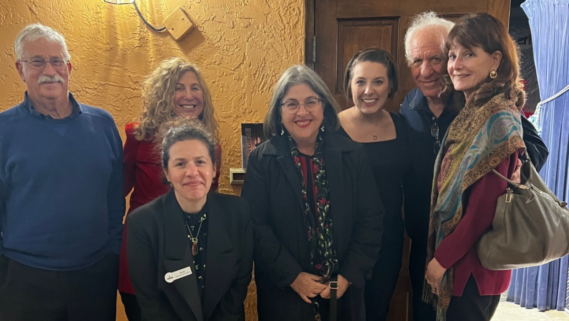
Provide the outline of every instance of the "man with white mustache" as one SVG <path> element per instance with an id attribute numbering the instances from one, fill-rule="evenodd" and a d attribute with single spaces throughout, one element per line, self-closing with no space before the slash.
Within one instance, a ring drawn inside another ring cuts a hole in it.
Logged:
<path id="1" fill-rule="evenodd" d="M 121 242 L 122 220 L 125 211 L 122 177 L 122 143 L 113 119 L 107 111 L 78 103 L 68 89 L 69 77 L 72 70 L 69 53 L 63 36 L 50 28 L 37 23 L 24 28 L 15 40 L 16 68 L 27 89 L 22 103 L 0 114 L 0 320 L 94 320 L 115 320 L 116 308 L 116 290 L 118 275 L 118 256 Z"/>
<path id="2" fill-rule="evenodd" d="M 464 93 L 447 89 L 443 92 L 445 76 L 447 72 L 445 49 L 445 40 L 455 23 L 438 17 L 435 12 L 424 12 L 413 19 L 405 37 L 405 47 L 407 60 L 417 87 L 408 93 L 401 106 L 400 113 L 407 119 L 410 129 L 410 147 L 414 155 L 411 159 L 411 168 L 404 182 L 405 207 L 405 225 L 407 233 L 412 240 L 409 267 L 413 292 L 413 312 L 415 321 L 434 321 L 437 317 L 433 307 L 422 301 L 422 296 L 427 254 L 427 242 L 434 164 L 443 139 L 449 126 L 465 104 Z M 522 114 L 523 136 L 529 156 L 538 170 L 542 167 L 548 155 L 547 148 L 530 122 Z"/>

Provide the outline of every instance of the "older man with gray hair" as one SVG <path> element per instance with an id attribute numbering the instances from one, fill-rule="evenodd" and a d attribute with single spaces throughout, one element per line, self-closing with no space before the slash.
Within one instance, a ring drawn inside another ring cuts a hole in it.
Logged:
<path id="1" fill-rule="evenodd" d="M 407 232 L 412 241 L 409 269 L 413 288 L 413 309 L 415 321 L 435 321 L 436 315 L 432 307 L 422 302 L 422 298 L 427 252 L 427 242 L 434 163 L 443 139 L 449 126 L 465 104 L 463 92 L 455 92 L 451 86 L 445 87 L 446 64 L 445 41 L 454 23 L 439 17 L 433 12 L 425 12 L 416 16 L 411 23 L 405 37 L 405 49 L 407 61 L 417 88 L 410 91 L 404 99 L 400 112 L 407 120 L 411 131 L 410 136 L 411 149 L 416 156 L 412 158 L 411 170 L 404 182 L 405 204 L 405 224 Z M 542 167 L 548 155 L 548 150 L 530 122 L 522 116 L 524 139 L 529 155 L 536 168 Z"/>
<path id="2" fill-rule="evenodd" d="M 23 102 L 0 115 L 0 320 L 94 320 L 115 320 L 116 308 L 116 289 L 124 203 L 122 177 L 122 143 L 113 119 L 109 113 L 100 109 L 78 103 L 68 89 L 69 77 L 72 70 L 69 53 L 63 36 L 50 28 L 37 23 L 24 28 L 15 40 L 16 67 L 27 88 Z"/>

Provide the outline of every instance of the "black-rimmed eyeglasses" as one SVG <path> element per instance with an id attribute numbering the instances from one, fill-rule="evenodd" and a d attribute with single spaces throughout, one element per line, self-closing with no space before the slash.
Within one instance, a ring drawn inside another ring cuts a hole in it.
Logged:
<path id="1" fill-rule="evenodd" d="M 439 138 L 439 129 L 438 125 L 435 120 L 431 127 L 431 133 L 432 137 L 436 140 L 433 145 L 433 150 L 434 154 L 438 154 L 440 150 L 441 144 Z"/>

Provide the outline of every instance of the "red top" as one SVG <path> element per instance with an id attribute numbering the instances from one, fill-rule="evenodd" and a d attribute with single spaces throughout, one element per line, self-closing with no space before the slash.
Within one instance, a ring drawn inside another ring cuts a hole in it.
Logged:
<path id="1" fill-rule="evenodd" d="M 137 208 L 147 203 L 168 192 L 170 188 L 168 185 L 162 183 L 163 174 L 161 156 L 155 148 L 154 142 L 150 141 L 138 141 L 134 136 L 134 131 L 139 122 L 128 123 L 125 127 L 126 139 L 124 147 L 123 169 L 124 173 L 124 192 L 125 198 L 132 191 L 130 199 L 130 204 L 127 215 Z M 123 292 L 134 294 L 134 290 L 128 272 L 127 251 L 126 246 L 127 230 L 126 220 L 125 220 L 122 237 L 122 242 L 120 256 L 120 264 L 118 289 Z M 214 191 L 217 189 L 220 172 L 221 156 L 221 146 L 217 145 L 215 150 L 216 162 L 216 174 L 211 186 L 210 191 Z"/>
<path id="2" fill-rule="evenodd" d="M 445 268 L 454 267 L 453 296 L 462 296 L 466 284 L 471 274 L 473 275 L 481 296 L 498 295 L 507 290 L 510 282 L 511 270 L 497 271 L 489 270 L 483 267 L 477 254 L 476 243 L 487 230 L 491 228 L 497 204 L 497 199 L 506 192 L 507 183 L 496 175 L 491 172 L 484 176 L 467 189 L 463 197 L 464 214 L 454 231 L 442 240 L 434 255 L 438 262 Z M 502 175 L 510 178 L 515 170 L 518 156 L 517 152 L 494 168 Z"/>

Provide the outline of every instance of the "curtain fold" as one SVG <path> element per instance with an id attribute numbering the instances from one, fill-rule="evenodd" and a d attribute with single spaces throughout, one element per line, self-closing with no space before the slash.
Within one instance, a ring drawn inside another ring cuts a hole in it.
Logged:
<path id="1" fill-rule="evenodd" d="M 569 200 L 569 150 L 569 91 L 562 91 L 569 83 L 569 0 L 527 0 L 522 4 L 522 8 L 528 17 L 532 36 L 534 57 L 541 99 L 543 101 L 562 92 L 558 97 L 539 106 L 534 119 L 544 141 L 550 152 L 548 159 L 540 173 L 545 182 L 558 197 L 563 200 Z M 527 308 L 538 308 L 541 312 L 550 309 L 569 310 L 568 293 L 568 270 L 569 256 L 560 259 L 541 266 L 514 270 L 508 294 L 507 299 Z"/>

